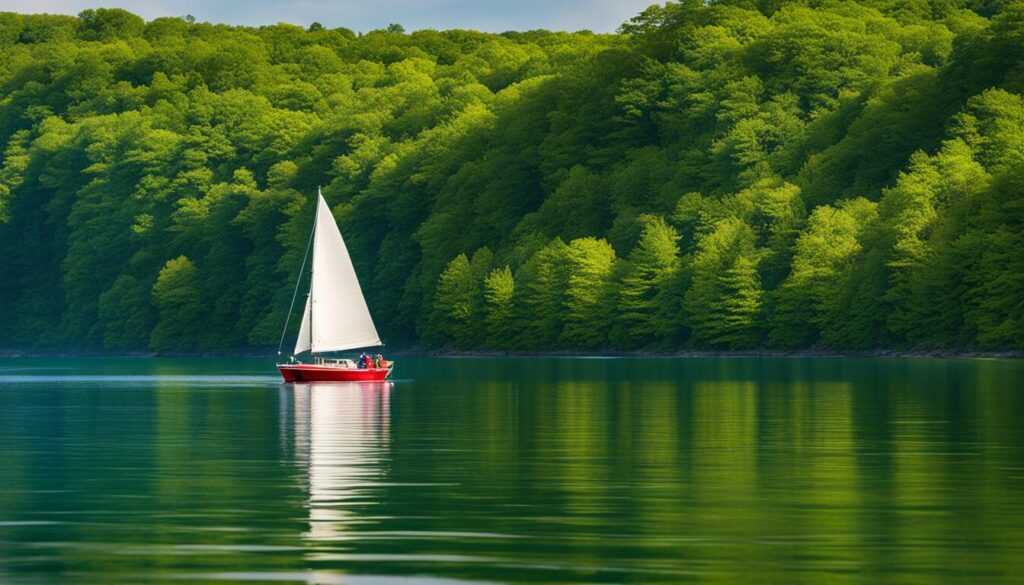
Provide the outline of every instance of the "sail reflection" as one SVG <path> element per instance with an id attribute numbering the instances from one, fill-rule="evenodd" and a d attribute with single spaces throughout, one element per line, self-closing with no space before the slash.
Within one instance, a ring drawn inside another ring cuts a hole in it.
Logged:
<path id="1" fill-rule="evenodd" d="M 294 395 L 294 420 L 295 462 L 306 469 L 306 482 L 309 529 L 302 536 L 312 540 L 338 540 L 348 538 L 353 526 L 361 521 L 356 510 L 374 502 L 372 492 L 384 474 L 380 463 L 388 456 L 389 434 L 389 405 L 392 383 L 331 383 L 297 384 L 281 389 Z"/>

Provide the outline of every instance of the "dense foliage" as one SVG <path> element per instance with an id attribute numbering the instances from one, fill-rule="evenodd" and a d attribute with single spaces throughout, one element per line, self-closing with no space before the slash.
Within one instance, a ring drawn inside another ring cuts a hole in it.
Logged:
<path id="1" fill-rule="evenodd" d="M 392 343 L 469 348 L 523 349 L 827 347 L 1024 348 L 1024 24 L 1024 2 L 995 0 L 687 1 L 648 8 L 613 35 L 536 31 L 498 35 L 456 30 L 406 33 L 398 26 L 361 35 L 320 26 L 229 27 L 167 17 L 148 22 L 117 8 L 88 10 L 76 17 L 0 13 L 0 250 L 0 347 L 208 350 L 276 345 L 308 238 L 318 184 L 339 220 L 382 335 Z"/>

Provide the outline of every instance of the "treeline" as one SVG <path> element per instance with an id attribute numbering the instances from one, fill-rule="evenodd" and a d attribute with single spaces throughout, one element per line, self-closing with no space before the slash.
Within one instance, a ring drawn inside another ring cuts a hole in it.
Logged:
<path id="1" fill-rule="evenodd" d="M 398 26 L 361 35 L 320 26 L 229 27 L 169 18 L 146 22 L 122 10 L 89 10 L 75 17 L 0 14 L 0 139 L 5 144 L 0 172 L 0 347 L 208 349 L 276 346 L 308 234 L 318 184 L 335 210 L 381 332 L 391 343 L 497 349 L 718 348 L 1024 348 L 1024 2 L 951 0 L 737 1 L 653 5 L 613 35 L 550 33 L 403 32 Z"/>

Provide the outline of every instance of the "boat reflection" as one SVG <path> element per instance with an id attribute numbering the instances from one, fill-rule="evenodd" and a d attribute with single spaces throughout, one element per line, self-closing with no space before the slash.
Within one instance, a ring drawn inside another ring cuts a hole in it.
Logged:
<path id="1" fill-rule="evenodd" d="M 294 455 L 296 464 L 305 468 L 309 530 L 302 536 L 311 540 L 338 540 L 347 538 L 355 523 L 368 521 L 366 517 L 356 511 L 375 501 L 372 493 L 384 474 L 380 463 L 388 457 L 389 433 L 389 405 L 393 384 L 385 382 L 347 383 L 318 383 L 308 384 L 298 383 L 282 387 L 283 399 L 290 393 L 293 399 Z M 283 417 L 288 409 L 282 409 Z"/>

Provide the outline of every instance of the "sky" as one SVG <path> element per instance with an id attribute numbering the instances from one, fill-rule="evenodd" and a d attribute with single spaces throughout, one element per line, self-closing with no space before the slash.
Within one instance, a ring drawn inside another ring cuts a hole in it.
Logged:
<path id="1" fill-rule="evenodd" d="M 402 24 L 406 30 L 462 28 L 493 32 L 536 29 L 571 30 L 589 29 L 595 32 L 612 32 L 621 24 L 657 0 L 102 0 L 0 0 L 0 12 L 76 14 L 87 8 L 106 7 L 124 8 L 149 20 L 162 16 L 183 16 L 189 13 L 201 21 L 254 26 L 284 22 L 305 26 L 316 20 L 328 28 L 345 27 L 362 32 L 385 27 L 391 23 Z"/>

